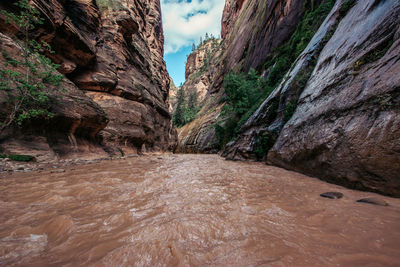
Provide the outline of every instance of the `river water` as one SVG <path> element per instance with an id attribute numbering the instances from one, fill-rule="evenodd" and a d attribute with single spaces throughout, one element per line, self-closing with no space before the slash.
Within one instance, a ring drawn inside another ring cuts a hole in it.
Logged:
<path id="1" fill-rule="evenodd" d="M 251 266 L 400 266 L 400 199 L 389 198 L 365 192 L 353 191 L 296 173 L 258 163 L 231 162 L 214 155 L 154 155 L 66 167 L 65 172 L 53 173 L 49 170 L 29 173 L 0 174 L 0 265 L 23 266 L 80 266 Z M 391 203 L 386 207 L 354 202 L 359 198 L 374 196 Z M 345 194 L 343 198 L 335 200 L 320 197 L 319 194 L 328 191 L 339 191 Z"/>

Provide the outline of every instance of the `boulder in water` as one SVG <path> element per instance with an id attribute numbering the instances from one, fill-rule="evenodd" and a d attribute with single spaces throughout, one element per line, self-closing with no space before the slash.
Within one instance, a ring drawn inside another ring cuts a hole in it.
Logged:
<path id="1" fill-rule="evenodd" d="M 322 197 L 333 199 L 339 199 L 343 197 L 343 193 L 337 192 L 326 192 L 319 195 Z"/>
<path id="2" fill-rule="evenodd" d="M 389 206 L 389 204 L 384 200 L 377 198 L 371 197 L 367 197 L 369 198 L 364 198 L 357 200 L 357 202 L 366 203 L 375 205 L 384 206 Z"/>

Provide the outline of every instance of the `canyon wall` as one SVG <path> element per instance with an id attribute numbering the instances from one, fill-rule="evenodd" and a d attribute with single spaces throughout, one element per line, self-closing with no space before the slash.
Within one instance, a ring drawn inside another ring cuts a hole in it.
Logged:
<path id="1" fill-rule="evenodd" d="M 219 39 L 212 38 L 207 40 L 188 56 L 185 68 L 185 76 L 186 80 L 181 89 L 184 93 L 186 102 L 188 102 L 191 95 L 195 95 L 197 99 L 198 112 L 195 120 L 178 129 L 178 141 L 177 152 L 184 152 L 189 153 L 194 152 L 213 153 L 217 153 L 215 135 L 212 124 L 219 115 L 222 106 L 217 104 L 217 107 L 214 106 L 216 97 L 212 89 L 216 87 L 215 83 L 219 80 L 214 80 L 221 68 L 222 45 Z"/>
<path id="2" fill-rule="evenodd" d="M 394 196 L 400 196 L 400 106 L 399 95 L 400 3 L 394 0 L 388 1 L 371 0 L 365 1 L 346 0 L 328 1 L 266 1 L 249 0 L 245 1 L 227 1 L 222 21 L 223 51 L 220 68 L 213 76 L 208 90 L 213 104 L 192 123 L 184 126 L 183 138 L 197 140 L 207 136 L 209 140 L 216 140 L 214 127 L 200 127 L 205 120 L 209 126 L 219 122 L 224 127 L 224 117 L 220 111 L 225 99 L 222 79 L 229 70 L 247 73 L 250 68 L 255 68 L 267 82 L 271 74 L 280 62 L 278 58 L 287 47 L 297 51 L 303 41 L 308 41 L 292 61 L 282 61 L 288 66 L 278 83 L 240 128 L 236 137 L 220 149 L 226 159 L 239 160 L 260 160 L 353 188 L 378 192 Z M 212 151 L 208 145 L 214 141 L 191 143 L 191 151 L 199 152 Z M 312 25 L 313 21 L 322 19 L 315 32 L 301 29 L 302 25 Z"/>
<path id="3" fill-rule="evenodd" d="M 369 190 L 400 197 L 400 108 L 399 94 L 400 82 L 398 74 L 400 70 L 399 57 L 399 24 L 400 4 L 395 1 L 354 1 L 354 2 L 346 14 L 341 14 L 348 1 L 337 1 L 331 12 L 307 47 L 293 65 L 281 83 L 262 104 L 241 129 L 238 137 L 226 146 L 223 155 L 230 159 L 241 159 L 256 158 L 255 152 L 261 150 L 266 153 L 262 159 L 272 164 L 298 171 L 353 188 Z M 300 88 L 297 82 L 305 70 L 309 71 L 311 75 L 307 79 L 304 88 Z M 292 102 L 294 106 L 292 117 L 285 119 L 285 111 Z"/>
<path id="4" fill-rule="evenodd" d="M 218 122 L 225 124 L 225 119 L 220 114 L 224 101 L 223 78 L 230 70 L 241 71 L 247 71 L 251 68 L 259 69 L 271 54 L 271 51 L 289 39 L 291 35 L 295 30 L 304 12 L 305 0 L 291 1 L 282 1 L 276 0 L 270 1 L 248 0 L 227 0 L 222 17 L 221 34 L 223 39 L 217 61 L 213 63 L 214 69 L 208 74 L 207 103 L 195 120 L 179 129 L 179 150 L 204 153 L 215 152 L 219 150 L 214 125 Z M 196 83 L 189 76 L 184 84 L 191 84 Z M 189 56 L 188 63 L 190 63 L 193 56 Z"/>
<path id="5" fill-rule="evenodd" d="M 114 155 L 126 152 L 151 151 L 163 151 L 174 148 L 176 143 L 176 132 L 171 123 L 168 98 L 170 80 L 163 58 L 163 34 L 159 1 L 134 0 L 116 1 L 112 0 L 104 1 L 87 0 L 69 1 L 54 0 L 48 1 L 34 0 L 34 5 L 45 19 L 44 24 L 33 33 L 35 39 L 45 41 L 50 44 L 56 54 L 47 54 L 55 63 L 60 64 L 59 72 L 65 74 L 64 83 L 82 99 L 73 98 L 67 91 L 60 103 L 53 108 L 54 118 L 49 121 L 40 122 L 23 129 L 14 128 L 1 136 L 1 146 L 4 153 L 15 153 L 27 146 L 26 153 L 40 140 L 45 153 L 50 152 L 63 156 L 86 153 L 97 155 Z M 4 22 L 4 15 L 0 22 L 1 35 L 10 42 L 20 36 L 18 29 Z M 0 8 L 17 13 L 12 1 L 0 4 Z M 85 114 L 91 112 L 92 117 Z M 96 119 L 94 124 L 93 115 Z"/>

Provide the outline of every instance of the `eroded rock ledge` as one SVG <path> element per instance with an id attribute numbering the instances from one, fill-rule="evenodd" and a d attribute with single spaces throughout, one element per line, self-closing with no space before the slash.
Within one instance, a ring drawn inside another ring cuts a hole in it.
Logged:
<path id="1" fill-rule="evenodd" d="M 171 123 L 171 117 L 168 110 L 168 102 L 169 78 L 163 58 L 163 36 L 160 5 L 159 1 L 124 1 L 113 7 L 98 6 L 95 0 L 64 1 L 58 0 L 42 1 L 35 0 L 34 4 L 41 11 L 45 21 L 43 27 L 36 31 L 36 37 L 49 43 L 56 53 L 50 56 L 54 62 L 61 65 L 59 71 L 66 75 L 65 86 L 68 90 L 59 105 L 54 106 L 55 118 L 45 124 L 33 125 L 22 133 L 16 128 L 1 138 L 1 149 L 8 153 L 28 152 L 40 143 L 40 154 L 57 155 L 62 157 L 86 154 L 101 155 L 127 153 L 141 151 L 164 151 L 175 148 L 176 140 L 176 132 Z M 0 18 L 0 27 L 2 42 L 2 52 L 6 41 L 12 44 L 12 39 L 18 36 L 18 29 L 11 27 Z M 0 4 L 1 9 L 13 10 L 13 0 Z"/>

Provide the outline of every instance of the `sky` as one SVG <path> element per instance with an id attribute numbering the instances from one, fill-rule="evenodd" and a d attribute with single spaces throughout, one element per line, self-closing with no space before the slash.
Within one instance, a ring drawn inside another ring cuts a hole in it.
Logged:
<path id="1" fill-rule="evenodd" d="M 177 86 L 184 82 L 185 64 L 187 55 L 191 54 L 192 44 L 198 45 L 201 35 L 204 39 L 205 33 L 211 34 L 217 37 L 220 35 L 221 19 L 225 1 L 221 0 L 161 0 L 163 23 L 165 42 L 165 59 L 168 71 Z"/>

